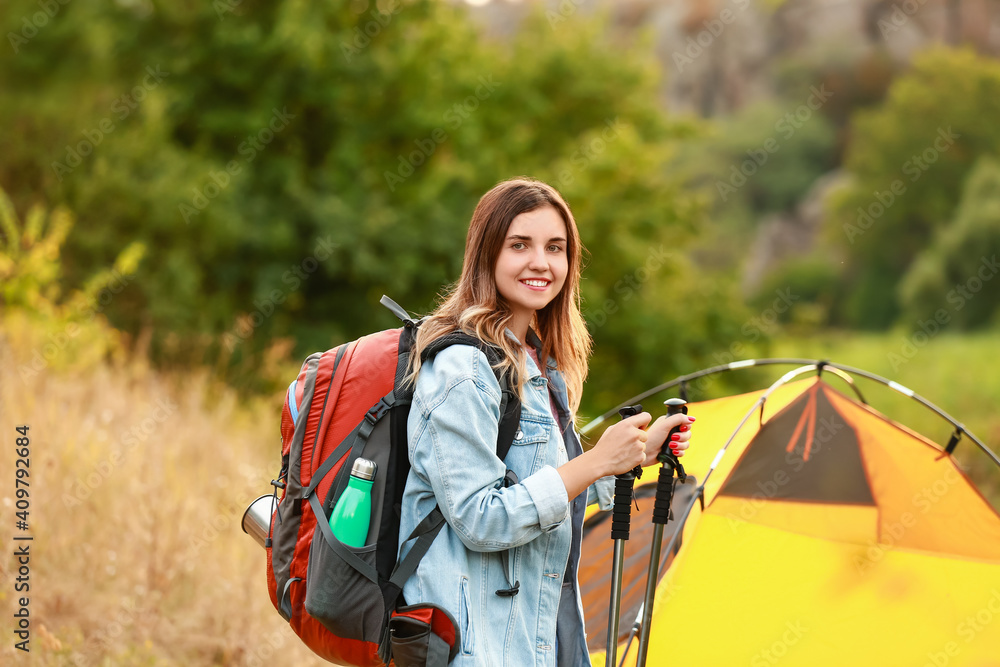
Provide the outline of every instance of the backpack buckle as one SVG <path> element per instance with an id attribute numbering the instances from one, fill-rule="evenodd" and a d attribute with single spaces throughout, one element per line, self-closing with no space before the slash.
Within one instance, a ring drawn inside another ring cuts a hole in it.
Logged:
<path id="1" fill-rule="evenodd" d="M 386 402 L 385 398 L 381 398 L 378 403 L 369 410 L 365 415 L 365 419 L 373 426 L 384 416 L 386 412 L 393 407 L 390 403 Z"/>

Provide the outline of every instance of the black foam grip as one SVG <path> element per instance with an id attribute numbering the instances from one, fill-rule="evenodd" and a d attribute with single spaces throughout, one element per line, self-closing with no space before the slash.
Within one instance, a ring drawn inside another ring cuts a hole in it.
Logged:
<path id="1" fill-rule="evenodd" d="M 673 492 L 673 469 L 667 466 L 661 466 L 659 473 L 652 517 L 652 522 L 656 524 L 666 524 L 670 517 L 670 508 Z"/>
<path id="2" fill-rule="evenodd" d="M 632 503 L 634 479 L 628 479 L 616 478 L 615 485 L 615 497 L 612 518 L 612 539 L 618 539 L 629 540 L 631 502 Z"/>

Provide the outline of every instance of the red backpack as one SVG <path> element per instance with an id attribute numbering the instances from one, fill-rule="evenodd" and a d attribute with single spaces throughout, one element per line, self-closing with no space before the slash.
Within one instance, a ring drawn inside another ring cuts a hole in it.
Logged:
<path id="1" fill-rule="evenodd" d="M 284 491 L 272 516 L 266 547 L 268 588 L 273 605 L 301 639 L 316 653 L 327 660 L 363 667 L 383 665 L 443 665 L 454 658 L 460 645 L 458 626 L 447 612 L 432 605 L 400 606 L 402 588 L 445 522 L 438 507 L 417 526 L 407 541 L 416 541 L 403 560 L 397 562 L 400 504 L 409 468 L 406 428 L 413 388 L 402 383 L 419 323 L 385 295 L 380 301 L 402 320 L 403 328 L 378 332 L 321 353 L 310 354 L 287 391 L 281 418 L 281 473 L 271 484 Z M 378 472 L 372 491 L 372 517 L 366 546 L 356 549 L 339 543 L 327 524 L 331 511 L 346 485 L 354 460 L 361 456 L 376 462 Z M 519 422 L 520 404 L 506 377 L 497 375 L 503 392 L 497 452 L 502 461 L 508 452 Z M 427 360 L 452 343 L 479 346 L 495 366 L 502 352 L 469 335 L 454 332 L 435 341 L 423 355 Z"/>

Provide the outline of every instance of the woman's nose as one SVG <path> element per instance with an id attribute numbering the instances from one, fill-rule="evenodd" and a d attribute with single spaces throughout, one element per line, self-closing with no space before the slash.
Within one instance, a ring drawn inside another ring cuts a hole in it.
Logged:
<path id="1" fill-rule="evenodd" d="M 544 270 L 548 268 L 548 261 L 544 249 L 539 249 L 532 252 L 529 259 L 529 268 L 536 270 Z"/>

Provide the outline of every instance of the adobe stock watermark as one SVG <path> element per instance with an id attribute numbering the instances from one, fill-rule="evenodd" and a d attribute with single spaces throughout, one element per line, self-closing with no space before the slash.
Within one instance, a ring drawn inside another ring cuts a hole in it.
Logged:
<path id="1" fill-rule="evenodd" d="M 555 29 L 557 25 L 564 22 L 571 16 L 577 12 L 581 5 L 582 5 L 588 0 L 560 0 L 555 10 L 549 9 L 546 10 L 546 17 L 551 29 Z"/>
<path id="2" fill-rule="evenodd" d="M 770 157 L 781 149 L 781 140 L 787 141 L 812 118 L 813 114 L 818 110 L 833 96 L 832 92 L 826 90 L 824 83 L 818 89 L 815 85 L 810 87 L 810 95 L 805 102 L 776 121 L 774 125 L 775 134 L 767 138 L 759 147 L 746 150 L 748 157 L 738 165 L 731 165 L 729 177 L 726 181 L 716 179 L 716 188 L 723 202 L 727 201 L 729 196 L 744 186 L 753 175 L 768 162 Z"/>
<path id="3" fill-rule="evenodd" d="M 68 5 L 71 0 L 38 0 L 37 4 L 42 9 L 29 16 L 22 17 L 22 26 L 19 32 L 9 32 L 7 36 L 15 54 L 19 53 L 21 46 L 25 45 L 38 34 L 39 30 L 45 27 L 59 12 L 62 6 Z"/>
<path id="4" fill-rule="evenodd" d="M 231 178 L 241 173 L 244 166 L 249 165 L 274 140 L 275 136 L 285 129 L 296 115 L 288 112 L 286 106 L 280 111 L 276 108 L 272 108 L 272 116 L 265 126 L 254 134 L 248 135 L 236 150 L 243 160 L 232 159 L 226 165 L 224 170 L 209 170 L 208 181 L 202 188 L 193 187 L 193 196 L 189 203 L 179 203 L 179 211 L 185 224 L 189 224 L 191 219 L 199 215 L 231 182 Z"/>
<path id="5" fill-rule="evenodd" d="M 901 30 L 909 20 L 913 16 L 926 4 L 926 0 L 904 0 L 903 2 L 894 4 L 890 15 L 888 19 L 880 18 L 877 23 L 881 35 L 884 39 L 891 33 Z"/>
<path id="6" fill-rule="evenodd" d="M 119 123 L 128 118 L 152 90 L 159 86 L 170 73 L 161 70 L 160 65 L 145 67 L 146 75 L 139 84 L 133 87 L 129 92 L 117 97 L 109 109 L 115 115 L 102 118 L 94 128 L 82 130 L 83 139 L 74 145 L 67 145 L 64 161 L 53 161 L 51 165 L 59 181 L 81 164 L 85 158 L 92 154 L 95 148 L 102 143 L 105 137 L 113 132 Z"/>
<path id="7" fill-rule="evenodd" d="M 85 501 L 112 476 L 115 471 L 127 460 L 129 454 L 138 446 L 149 440 L 178 410 L 179 406 L 168 398 L 157 399 L 155 406 L 143 420 L 133 424 L 128 430 L 121 433 L 117 443 L 113 447 L 109 455 L 97 463 L 89 473 L 81 474 L 62 496 L 63 506 L 68 509 L 81 505 Z"/>
<path id="8" fill-rule="evenodd" d="M 190 526 L 190 532 L 191 538 L 183 557 L 182 562 L 194 565 L 202 555 L 202 551 L 233 527 L 239 527 L 246 507 L 230 500 L 227 505 L 213 516 L 204 520 L 200 526 Z"/>
<path id="9" fill-rule="evenodd" d="M 604 126 L 599 135 L 578 145 L 569 156 L 569 166 L 560 167 L 556 175 L 555 187 L 561 190 L 575 181 L 576 175 L 606 151 L 609 145 L 620 136 L 622 127 L 618 117 L 604 121 Z"/>
<path id="10" fill-rule="evenodd" d="M 269 667 L 274 664 L 279 652 L 285 645 L 287 633 L 283 633 L 276 631 L 265 637 L 257 637 L 251 638 L 251 642 L 255 640 L 256 648 L 249 650 L 243 660 L 246 667 Z"/>
<path id="11" fill-rule="evenodd" d="M 982 607 L 974 614 L 968 616 L 956 625 L 955 632 L 968 645 L 978 636 L 989 628 L 1000 615 L 1000 590 L 994 588 L 990 592 L 990 597 Z M 943 646 L 941 651 L 927 652 L 928 661 L 924 662 L 922 667 L 947 667 L 953 659 L 961 654 L 961 645 L 955 641 L 949 641 Z"/>
<path id="12" fill-rule="evenodd" d="M 746 320 L 742 325 L 740 331 L 743 337 L 750 343 L 754 343 L 762 337 L 775 331 L 781 315 L 789 311 L 801 297 L 793 293 L 790 288 L 780 288 L 775 291 L 775 297 L 769 306 L 756 315 Z M 742 339 L 733 342 L 726 351 L 712 353 L 717 365 L 724 365 L 744 358 L 747 350 Z"/>
<path id="13" fill-rule="evenodd" d="M 608 316 L 617 313 L 620 309 L 619 302 L 629 302 L 641 289 L 643 284 L 647 282 L 665 263 L 670 254 L 664 250 L 664 245 L 660 244 L 658 248 L 652 249 L 648 255 L 644 264 L 617 281 L 613 288 L 618 297 L 611 299 L 607 299 L 595 309 L 588 309 L 583 312 L 583 316 L 592 330 L 603 326 L 608 320 Z"/>
<path id="14" fill-rule="evenodd" d="M 745 11 L 750 4 L 750 0 L 731 0 L 735 9 L 727 7 L 720 12 L 717 18 L 708 19 L 703 22 L 704 28 L 695 35 L 688 38 L 686 48 L 682 51 L 673 51 L 672 58 L 679 72 L 683 72 L 684 67 L 694 63 L 723 33 L 728 25 L 732 24 L 736 19 L 739 13 Z"/>
<path id="15" fill-rule="evenodd" d="M 122 635 L 127 628 L 136 623 L 139 618 L 153 612 L 162 595 L 159 590 L 147 591 L 143 586 L 136 586 L 134 590 L 135 596 L 129 596 L 121 600 L 118 609 L 103 627 L 89 636 L 83 649 L 91 653 L 97 651 L 112 653 L 115 649 L 114 641 Z M 69 657 L 70 663 L 75 667 L 89 667 L 98 663 L 98 659 L 90 657 L 85 653 L 75 650 Z M 152 603 L 147 606 L 142 605 L 143 600 Z"/>
<path id="16" fill-rule="evenodd" d="M 785 622 L 785 629 L 780 638 L 764 649 L 755 654 L 750 661 L 751 667 L 768 667 L 779 663 L 789 652 L 790 648 L 795 646 L 809 629 L 803 626 L 801 619 L 794 622 L 789 621 Z"/>
<path id="17" fill-rule="evenodd" d="M 920 522 L 922 516 L 926 515 L 954 486 L 962 481 L 962 476 L 952 468 L 947 467 L 941 478 L 922 488 L 911 497 L 911 505 L 917 512 L 905 511 L 893 519 L 882 517 L 883 524 L 876 540 L 868 540 L 867 548 L 862 556 L 855 558 L 855 568 L 858 574 L 862 575 L 874 565 L 883 559 L 887 553 L 893 550 L 907 533 Z"/>
<path id="18" fill-rule="evenodd" d="M 81 332 L 80 324 L 76 321 L 69 321 L 61 331 L 47 333 L 45 342 L 34 353 L 28 362 L 18 365 L 18 374 L 23 382 L 36 377 L 47 368 L 67 349 L 71 340 L 77 337 Z M 122 292 L 134 278 L 134 274 L 122 274 L 117 269 L 113 269 L 109 280 L 97 295 L 88 299 L 80 313 L 76 314 L 86 321 L 91 321 L 111 303 L 116 295 Z"/>
<path id="19" fill-rule="evenodd" d="M 384 177 L 391 192 L 407 179 L 434 154 L 438 146 L 448 140 L 450 134 L 442 127 L 436 127 L 426 138 L 413 140 L 416 148 L 405 155 L 399 153 L 396 171 L 384 171 Z M 479 77 L 478 84 L 473 93 L 454 105 L 443 114 L 443 121 L 452 132 L 459 128 L 501 84 L 493 79 L 493 75 Z"/>
<path id="20" fill-rule="evenodd" d="M 758 490 L 748 497 L 744 498 L 736 512 L 727 512 L 727 520 L 731 530 L 736 533 L 757 515 L 768 500 L 781 497 L 781 492 L 805 466 L 807 462 L 804 455 L 798 454 L 793 450 L 785 453 L 783 466 L 777 468 L 766 478 L 756 482 Z M 835 436 L 847 426 L 834 415 L 818 417 L 815 424 L 810 449 L 810 456 L 816 455 L 832 442 Z"/>
<path id="21" fill-rule="evenodd" d="M 211 517 L 204 519 L 198 527 L 192 526 L 189 534 L 190 540 L 182 560 L 189 571 L 193 569 L 201 556 L 202 551 L 224 535 L 228 536 L 231 529 L 240 529 L 246 505 L 230 500 Z M 248 474 L 244 475 L 244 484 L 250 488 L 263 488 L 270 480 L 270 476 L 259 470 L 255 470 Z M 218 476 L 215 482 L 215 488 L 226 488 L 230 480 L 223 476 Z"/>
<path id="22" fill-rule="evenodd" d="M 246 316 L 239 319 L 230 332 L 223 334 L 223 343 L 227 350 L 232 352 L 236 346 L 251 337 L 254 331 L 276 312 L 278 307 L 286 301 L 289 294 L 299 290 L 301 286 L 319 267 L 321 263 L 329 259 L 337 246 L 328 235 L 317 241 L 312 255 L 289 267 L 282 275 L 282 283 L 285 287 L 272 289 L 267 296 L 253 300 L 254 310 Z"/>
<path id="23" fill-rule="evenodd" d="M 227 13 L 234 14 L 236 13 L 236 9 L 242 5 L 243 0 L 214 0 L 212 4 L 213 8 L 216 12 L 218 20 L 222 21 Z"/>
<path id="24" fill-rule="evenodd" d="M 387 5 L 388 13 L 383 12 L 377 7 L 370 11 L 371 19 L 360 26 L 356 26 L 352 33 L 350 42 L 341 42 L 341 50 L 346 60 L 349 64 L 354 57 L 358 55 L 371 44 L 372 40 L 378 36 L 390 23 L 393 16 L 401 11 L 402 5 L 398 0 L 388 0 Z"/>
<path id="25" fill-rule="evenodd" d="M 856 223 L 843 223 L 843 229 L 849 242 L 853 244 L 857 238 L 867 232 L 894 202 L 907 191 L 907 184 L 901 179 L 895 179 L 886 191 L 875 191 L 873 195 L 875 200 L 865 207 L 858 206 Z M 936 137 L 930 145 L 920 153 L 912 156 L 902 166 L 902 173 L 909 177 L 910 183 L 915 183 L 939 158 L 941 154 L 949 150 L 960 135 L 949 128 L 938 128 Z"/>
<path id="26" fill-rule="evenodd" d="M 920 330 L 902 338 L 899 348 L 886 354 L 894 372 L 913 359 L 918 353 L 926 345 L 951 322 L 953 312 L 961 311 L 969 301 L 975 297 L 1000 271 L 1000 265 L 995 254 L 988 258 L 983 255 L 980 265 L 975 273 L 962 283 L 958 283 L 947 293 L 946 298 L 949 308 L 938 308 L 930 319 L 918 319 L 917 324 Z"/>

